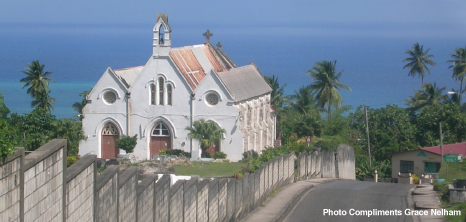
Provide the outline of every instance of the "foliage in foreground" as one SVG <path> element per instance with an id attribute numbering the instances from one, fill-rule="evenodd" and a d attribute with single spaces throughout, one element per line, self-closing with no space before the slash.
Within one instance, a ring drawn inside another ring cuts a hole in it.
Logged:
<path id="1" fill-rule="evenodd" d="M 116 145 L 118 148 L 122 149 L 127 153 L 132 153 L 137 143 L 137 134 L 133 136 L 122 135 L 120 138 L 116 139 L 115 138 Z"/>

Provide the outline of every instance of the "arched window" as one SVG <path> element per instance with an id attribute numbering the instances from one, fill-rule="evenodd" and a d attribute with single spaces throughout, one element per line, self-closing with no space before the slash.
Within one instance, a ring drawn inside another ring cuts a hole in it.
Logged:
<path id="1" fill-rule="evenodd" d="M 172 105 L 172 87 L 171 85 L 167 85 L 167 105 Z"/>
<path id="2" fill-rule="evenodd" d="M 155 105 L 156 103 L 156 88 L 155 84 L 150 84 L 150 103 L 151 105 Z"/>
<path id="3" fill-rule="evenodd" d="M 158 123 L 154 128 L 151 134 L 153 136 L 170 136 L 170 132 L 168 128 L 162 123 Z"/>
<path id="4" fill-rule="evenodd" d="M 159 86 L 159 105 L 164 105 L 164 80 L 161 76 L 158 80 Z"/>
<path id="5" fill-rule="evenodd" d="M 161 26 L 160 24 L 159 31 L 159 43 L 160 45 L 164 45 L 164 34 L 165 28 L 163 24 Z"/>

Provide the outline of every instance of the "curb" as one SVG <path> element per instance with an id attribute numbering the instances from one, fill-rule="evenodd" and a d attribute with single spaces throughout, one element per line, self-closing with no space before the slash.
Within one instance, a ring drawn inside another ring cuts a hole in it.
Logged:
<path id="1" fill-rule="evenodd" d="M 282 221 L 289 216 L 289 215 L 296 207 L 299 202 L 301 202 L 302 198 L 308 193 L 313 190 L 316 186 L 327 183 L 332 182 L 339 180 L 340 179 L 330 179 L 321 182 L 317 184 L 312 184 L 307 187 L 303 189 L 293 196 L 293 200 L 287 204 L 287 206 L 280 211 L 279 216 L 275 217 L 272 222 L 278 222 Z"/>

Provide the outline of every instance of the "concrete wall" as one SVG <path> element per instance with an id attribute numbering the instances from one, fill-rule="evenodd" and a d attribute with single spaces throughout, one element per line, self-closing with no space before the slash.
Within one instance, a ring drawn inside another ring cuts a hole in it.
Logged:
<path id="1" fill-rule="evenodd" d="M 277 157 L 265 163 L 255 172 L 236 179 L 203 179 L 179 180 L 171 186 L 170 175 L 165 175 L 159 178 L 155 175 L 148 176 L 142 182 L 137 181 L 137 167 L 121 168 L 117 166 L 109 166 L 103 173 L 98 173 L 96 167 L 96 155 L 86 155 L 70 167 L 66 169 L 66 140 L 55 140 L 24 157 L 24 149 L 16 148 L 14 156 L 6 158 L 0 165 L 1 172 L 0 177 L 0 196 L 1 200 L 0 213 L 2 219 L 10 221 L 106 221 L 124 222 L 129 221 L 177 221 L 191 221 L 195 222 L 208 221 L 238 221 L 265 201 L 271 192 L 293 182 L 296 156 L 292 153 Z M 321 153 L 303 154 L 298 158 L 298 163 L 305 163 L 300 173 L 306 177 L 315 173 L 309 169 L 319 169 L 318 163 L 332 163 L 331 157 L 338 157 L 334 160 L 335 166 L 325 166 L 321 168 L 339 175 L 347 175 L 351 169 L 343 174 L 339 168 L 351 164 L 352 149 L 344 147 L 340 153 L 329 152 L 323 155 L 324 162 L 318 161 Z"/>
<path id="2" fill-rule="evenodd" d="M 0 206 L 0 218 L 9 221 L 20 221 L 21 209 L 22 206 L 21 201 L 23 189 L 24 179 L 22 176 L 23 175 L 21 167 L 24 161 L 24 148 L 16 148 L 14 151 L 14 156 L 9 157 L 5 159 L 0 167 L 0 203 L 2 203 Z"/>
<path id="3" fill-rule="evenodd" d="M 355 170 L 355 157 L 353 148 L 347 145 L 339 145 L 336 151 L 323 151 L 319 152 L 317 151 L 310 153 L 305 152 L 300 154 L 297 158 L 298 180 L 302 180 L 310 178 L 337 178 L 354 180 L 356 179 Z"/>

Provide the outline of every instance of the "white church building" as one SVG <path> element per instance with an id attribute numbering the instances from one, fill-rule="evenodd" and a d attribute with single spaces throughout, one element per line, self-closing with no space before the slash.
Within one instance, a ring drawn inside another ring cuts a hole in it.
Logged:
<path id="1" fill-rule="evenodd" d="M 241 160 L 243 152 L 253 150 L 259 153 L 267 147 L 273 147 L 276 137 L 276 117 L 270 105 L 271 88 L 258 69 L 253 63 L 239 67 L 229 58 L 221 48 L 221 43 L 217 44 L 217 48 L 210 43 L 209 38 L 212 34 L 208 30 L 204 35 L 207 39 L 204 44 L 172 48 L 171 43 L 172 32 L 166 14 L 159 14 L 153 32 L 153 53 L 145 65 L 115 70 L 108 68 L 87 96 L 88 104 L 84 107 L 82 124 L 86 139 L 80 142 L 79 155 L 94 154 L 99 158 L 114 159 L 122 151 L 115 146 L 115 139 L 122 135 L 137 136 L 137 144 L 133 153 L 140 159 L 150 159 L 164 149 L 179 149 L 192 154 L 191 159 L 198 159 L 201 155 L 199 141 L 188 137 L 189 132 L 186 127 L 191 126 L 194 121 L 202 119 L 215 122 L 226 131 L 221 140 L 216 143 L 214 150 L 224 152 L 231 161 Z"/>

